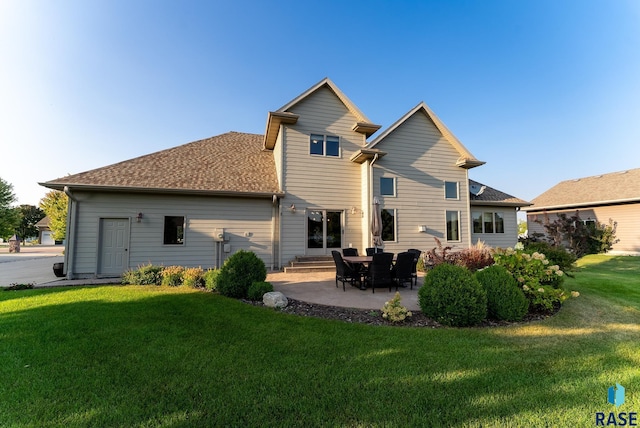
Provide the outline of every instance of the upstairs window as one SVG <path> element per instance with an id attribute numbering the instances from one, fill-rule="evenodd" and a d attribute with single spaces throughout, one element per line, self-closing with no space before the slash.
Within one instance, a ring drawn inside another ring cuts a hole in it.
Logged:
<path id="1" fill-rule="evenodd" d="M 380 177 L 380 195 L 385 196 L 396 196 L 395 178 L 391 177 Z"/>
<path id="2" fill-rule="evenodd" d="M 164 238 L 163 243 L 166 245 L 183 245 L 184 241 L 184 232 L 185 216 L 164 216 Z"/>
<path id="3" fill-rule="evenodd" d="M 445 199 L 449 199 L 456 200 L 458 199 L 458 184 L 457 182 L 453 182 L 445 181 Z"/>
<path id="4" fill-rule="evenodd" d="M 316 134 L 310 134 L 310 154 L 313 155 L 321 156 L 340 157 L 340 141 L 339 137 L 335 136 Z"/>

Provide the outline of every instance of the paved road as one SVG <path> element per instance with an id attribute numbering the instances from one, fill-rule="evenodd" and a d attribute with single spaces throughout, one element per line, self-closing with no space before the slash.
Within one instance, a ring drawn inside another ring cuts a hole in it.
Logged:
<path id="1" fill-rule="evenodd" d="M 40 284 L 49 282 L 59 280 L 53 273 L 53 264 L 59 262 L 63 262 L 63 246 L 48 246 L 39 245 L 35 246 L 22 246 L 20 253 L 9 253 L 7 245 L 0 247 L 0 286 L 6 286 L 16 283 L 28 284 L 29 283 Z"/>

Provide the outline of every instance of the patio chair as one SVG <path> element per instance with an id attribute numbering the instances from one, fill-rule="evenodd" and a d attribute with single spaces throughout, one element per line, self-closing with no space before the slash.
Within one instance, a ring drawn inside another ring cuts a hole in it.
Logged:
<path id="1" fill-rule="evenodd" d="M 394 254 L 382 252 L 373 254 L 373 260 L 369 264 L 366 274 L 366 282 L 372 288 L 372 292 L 375 293 L 375 288 L 382 286 L 389 286 L 389 290 L 390 292 L 393 285 L 393 280 L 391 276 L 391 270 Z"/>
<path id="2" fill-rule="evenodd" d="M 338 287 L 338 281 L 341 281 L 343 285 L 343 291 L 346 291 L 345 283 L 348 282 L 353 286 L 356 280 L 360 281 L 360 274 L 356 272 L 344 261 L 340 252 L 333 249 L 332 254 L 336 267 L 336 287 Z"/>
<path id="3" fill-rule="evenodd" d="M 396 263 L 392 270 L 392 277 L 395 282 L 397 291 L 399 286 L 405 287 L 408 282 L 413 288 L 413 279 L 412 270 L 414 263 L 415 258 L 415 254 L 411 252 L 402 252 L 397 255 Z"/>
<path id="4" fill-rule="evenodd" d="M 366 248 L 366 254 L 367 256 L 371 256 L 375 254 L 373 253 L 382 253 L 384 249 L 380 248 L 370 247 L 372 248 Z"/>
<path id="5" fill-rule="evenodd" d="M 417 249 L 411 249 L 407 250 L 407 251 L 414 254 L 415 258 L 414 262 L 412 266 L 412 275 L 413 281 L 412 286 L 413 284 L 417 285 L 417 264 L 422 253 L 422 251 Z"/>
<path id="6" fill-rule="evenodd" d="M 361 278 L 365 271 L 365 266 L 361 263 L 352 263 L 346 262 L 358 275 L 360 279 Z M 343 256 L 358 256 L 358 250 L 354 248 L 346 248 L 342 249 Z"/>
<path id="7" fill-rule="evenodd" d="M 358 256 L 358 250 L 354 248 L 346 248 L 342 249 L 343 256 Z"/>

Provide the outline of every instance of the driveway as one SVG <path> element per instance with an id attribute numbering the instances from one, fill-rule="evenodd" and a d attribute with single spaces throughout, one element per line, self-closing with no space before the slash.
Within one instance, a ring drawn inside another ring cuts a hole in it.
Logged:
<path id="1" fill-rule="evenodd" d="M 34 246 L 21 246 L 21 251 L 18 253 L 9 253 L 8 246 L 4 246 L 0 247 L 0 286 L 8 286 L 15 283 L 27 284 L 31 283 L 38 284 L 42 284 L 60 279 L 55 276 L 53 272 L 53 264 L 59 262 L 63 262 L 64 256 L 63 257 L 64 246 L 52 246 L 36 245 Z"/>

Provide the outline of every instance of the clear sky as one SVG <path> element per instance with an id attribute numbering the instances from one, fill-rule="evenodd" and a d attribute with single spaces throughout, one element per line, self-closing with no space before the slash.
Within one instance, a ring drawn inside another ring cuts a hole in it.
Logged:
<path id="1" fill-rule="evenodd" d="M 325 77 L 329 77 L 372 121 L 386 128 L 421 101 L 425 101 L 467 148 L 487 165 L 472 169 L 469 177 L 528 201 L 562 180 L 640 167 L 640 3 L 636 0 L 594 0 L 374 1 L 284 1 L 41 0 L 0 0 L 0 177 L 12 184 L 19 203 L 36 205 L 48 190 L 36 184 L 230 131 L 264 133 L 268 111 L 277 109 Z"/>

